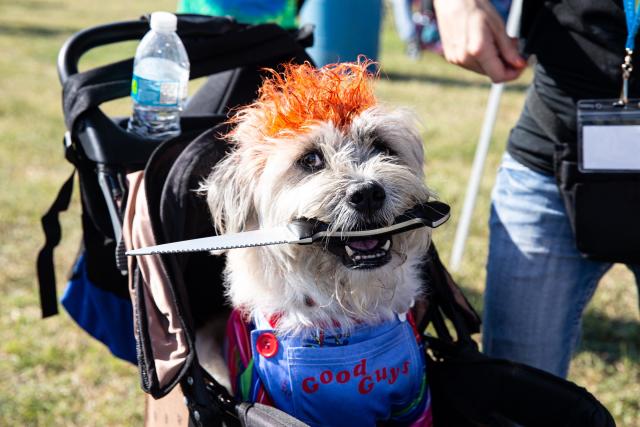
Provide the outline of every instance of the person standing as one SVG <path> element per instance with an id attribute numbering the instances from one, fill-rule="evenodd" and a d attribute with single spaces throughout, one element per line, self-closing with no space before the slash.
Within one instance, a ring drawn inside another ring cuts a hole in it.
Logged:
<path id="1" fill-rule="evenodd" d="M 576 102 L 583 99 L 617 98 L 620 94 L 627 30 L 623 0 L 566 0 L 546 1 L 524 0 L 521 32 L 524 43 L 524 54 L 535 54 L 537 59 L 534 75 L 521 116 L 511 132 L 493 191 L 490 218 L 490 237 L 484 312 L 483 350 L 493 357 L 506 358 L 534 366 L 563 377 L 567 375 L 572 352 L 578 344 L 582 314 L 603 275 L 610 269 L 612 263 L 594 261 L 583 257 L 578 250 L 562 196 L 555 178 L 554 157 L 558 140 L 574 148 L 577 140 Z M 494 82 L 505 82 L 519 78 L 526 65 L 525 57 L 518 51 L 518 41 L 507 36 L 503 20 L 488 0 L 434 0 L 445 57 L 451 63 L 487 76 Z M 640 95 L 640 81 L 632 76 L 629 85 L 630 94 Z M 628 266 L 640 283 L 640 265 Z M 639 65 L 636 56 L 631 62 L 637 70 Z"/>
<path id="2" fill-rule="evenodd" d="M 405 44 L 406 52 L 407 56 L 413 59 L 418 59 L 420 55 L 420 44 L 416 29 L 416 25 L 413 20 L 411 6 L 412 0 L 392 0 L 392 6 L 395 25 L 398 35 Z"/>
<path id="3" fill-rule="evenodd" d="M 177 8 L 179 13 L 192 13 L 216 16 L 232 16 L 240 22 L 252 24 L 269 23 L 276 23 L 286 29 L 293 29 L 297 28 L 297 24 L 296 20 L 300 4 L 299 0 L 184 0 L 179 0 Z"/>

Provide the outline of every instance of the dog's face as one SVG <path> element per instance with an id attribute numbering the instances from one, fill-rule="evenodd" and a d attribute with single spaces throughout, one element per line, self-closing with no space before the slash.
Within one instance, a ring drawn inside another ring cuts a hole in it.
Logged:
<path id="1" fill-rule="evenodd" d="M 409 113 L 399 110 L 388 110 L 375 104 L 356 112 L 346 123 L 337 123 L 333 120 L 313 120 L 305 123 L 303 132 L 280 132 L 276 135 L 265 135 L 261 126 L 261 110 L 245 110 L 239 117 L 237 127 L 231 135 L 235 148 L 214 170 L 207 182 L 208 200 L 216 225 L 226 233 L 284 225 L 301 218 L 320 221 L 337 231 L 367 230 L 390 225 L 401 214 L 430 196 L 424 183 L 422 143 Z M 295 329 L 300 326 L 338 323 L 347 327 L 351 321 L 377 320 L 408 309 L 419 288 L 418 265 L 428 246 L 430 235 L 426 228 L 416 231 L 384 237 L 314 245 L 284 245 L 229 251 L 227 272 L 228 292 L 234 305 L 252 310 L 283 315 L 281 323 L 285 329 Z"/>

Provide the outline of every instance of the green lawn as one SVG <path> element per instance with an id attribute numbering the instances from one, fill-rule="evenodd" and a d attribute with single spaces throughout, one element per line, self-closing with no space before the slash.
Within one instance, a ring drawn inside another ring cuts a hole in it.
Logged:
<path id="1" fill-rule="evenodd" d="M 136 368 L 113 358 L 105 348 L 79 329 L 66 313 L 44 321 L 40 319 L 35 274 L 35 256 L 43 241 L 38 218 L 48 207 L 71 168 L 63 159 L 61 140 L 64 130 L 55 64 L 58 49 L 73 32 L 89 26 L 122 19 L 131 19 L 154 9 L 173 10 L 176 1 L 111 2 L 58 0 L 26 0 L 13 2 L 0 1 L 0 73 L 0 209 L 0 292 L 0 425 L 84 426 L 141 425 L 144 399 Z M 448 258 L 490 86 L 483 78 L 448 65 L 439 57 L 428 53 L 416 63 L 405 58 L 402 46 L 389 23 L 383 34 L 381 59 L 383 75 L 377 91 L 385 102 L 413 107 L 424 124 L 428 185 L 453 207 L 453 219 L 434 235 L 444 258 Z M 640 415 L 640 331 L 636 292 L 630 272 L 618 266 L 606 276 L 586 314 L 582 344 L 572 364 L 571 379 L 593 392 L 613 413 L 620 426 L 636 426 Z M 496 128 L 462 269 L 456 276 L 477 308 L 481 310 L 487 240 L 488 196 L 509 128 L 517 118 L 530 73 L 506 89 Z M 56 254 L 59 284 L 64 282 L 80 240 L 78 203 L 62 218 L 64 238 Z M 127 44 L 100 50 L 82 62 L 85 67 L 131 54 L 134 45 Z M 108 106 L 108 112 L 128 113 L 127 100 Z"/>

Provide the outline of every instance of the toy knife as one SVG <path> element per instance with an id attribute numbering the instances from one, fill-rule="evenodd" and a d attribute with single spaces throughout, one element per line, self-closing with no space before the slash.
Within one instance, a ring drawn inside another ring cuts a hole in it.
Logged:
<path id="1" fill-rule="evenodd" d="M 448 220 L 450 216 L 450 207 L 444 203 L 436 201 L 430 201 L 418 205 L 396 218 L 392 225 L 370 230 L 344 231 L 339 230 L 333 231 L 328 231 L 328 225 L 319 221 L 304 219 L 297 220 L 288 225 L 267 229 L 263 229 L 194 239 L 136 249 L 126 252 L 127 256 L 141 255 L 211 251 L 283 244 L 311 244 L 317 242 L 327 243 L 332 240 L 344 241 L 396 234 L 423 227 L 436 228 Z"/>

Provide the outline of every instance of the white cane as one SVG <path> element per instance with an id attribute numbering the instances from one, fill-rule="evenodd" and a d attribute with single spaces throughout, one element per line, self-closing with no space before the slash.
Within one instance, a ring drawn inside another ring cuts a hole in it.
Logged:
<path id="1" fill-rule="evenodd" d="M 492 134 L 504 86 L 503 82 L 491 85 L 488 103 L 478 144 L 476 150 L 462 211 L 454 240 L 450 262 L 450 268 L 455 272 L 459 270 L 468 234 L 473 211 L 481 180 Z M 514 37 L 518 34 L 522 9 L 522 0 L 513 0 L 509 12 L 506 28 L 507 34 Z"/>

